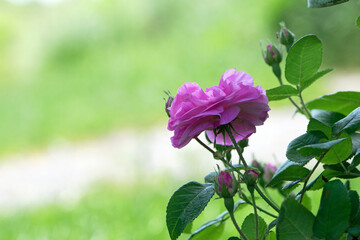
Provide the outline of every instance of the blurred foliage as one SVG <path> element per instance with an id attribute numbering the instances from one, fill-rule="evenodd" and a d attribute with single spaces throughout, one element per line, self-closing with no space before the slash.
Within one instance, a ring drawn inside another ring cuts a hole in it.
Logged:
<path id="1" fill-rule="evenodd" d="M 356 67 L 360 54 L 355 54 L 353 47 L 359 50 L 359 32 L 352 29 L 356 17 L 352 16 L 359 8 L 357 0 L 337 7 L 326 9 L 307 9 L 305 1 L 270 0 L 260 2 L 231 0 L 207 2 L 156 0 L 152 1 L 138 0 L 65 1 L 55 4 L 28 3 L 19 5 L 0 0 L 0 154 L 27 149 L 65 139 L 81 139 L 128 127 L 140 128 L 155 124 L 161 119 L 166 119 L 163 110 L 163 90 L 170 90 L 173 94 L 184 81 L 196 81 L 204 88 L 217 84 L 221 75 L 226 69 L 235 67 L 254 75 L 255 83 L 267 88 L 276 86 L 277 82 L 263 61 L 259 47 L 259 40 L 275 35 L 280 20 L 286 20 L 288 27 L 298 34 L 317 32 L 325 44 L 329 64 L 349 63 L 348 67 Z"/>

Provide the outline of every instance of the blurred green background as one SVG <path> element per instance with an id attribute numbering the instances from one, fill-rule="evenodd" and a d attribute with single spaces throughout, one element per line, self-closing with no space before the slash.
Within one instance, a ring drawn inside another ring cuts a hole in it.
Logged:
<path id="1" fill-rule="evenodd" d="M 259 41 L 274 41 L 279 22 L 284 20 L 289 28 L 298 36 L 314 33 L 322 40 L 324 48 L 323 68 L 334 67 L 338 73 L 359 71 L 360 55 L 360 32 L 354 23 L 360 12 L 360 1 L 353 0 L 345 4 L 323 9 L 307 9 L 306 1 L 273 0 L 261 1 L 239 0 L 216 1 L 132 0 L 80 0 L 52 2 L 20 1 L 0 1 L 0 156 L 18 153 L 31 153 L 62 140 L 77 141 L 96 138 L 105 134 L 130 128 L 140 132 L 154 126 L 166 126 L 166 117 L 163 110 L 163 90 L 170 90 L 174 95 L 179 86 L 185 82 L 197 82 L 204 88 L 217 84 L 223 72 L 230 67 L 245 71 L 254 76 L 255 82 L 266 88 L 275 87 L 277 82 L 262 59 Z M 20 211 L 0 217 L 0 239 L 168 239 L 164 219 L 166 202 L 173 191 L 182 184 L 161 176 L 151 184 L 140 181 L 130 186 L 107 184 L 98 186 L 70 209 L 60 206 L 45 206 Z M 326 78 L 316 83 L 310 94 L 317 96 L 326 93 Z M 219 206 L 209 212 L 210 219 L 224 210 Z"/>

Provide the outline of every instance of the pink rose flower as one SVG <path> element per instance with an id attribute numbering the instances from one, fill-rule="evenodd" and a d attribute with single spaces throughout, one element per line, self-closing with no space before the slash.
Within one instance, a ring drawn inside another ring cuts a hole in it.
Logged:
<path id="1" fill-rule="evenodd" d="M 256 132 L 255 126 L 262 125 L 268 116 L 269 108 L 265 90 L 258 86 L 254 87 L 252 76 L 242 71 L 236 72 L 236 69 L 228 69 L 221 78 L 219 85 L 208 88 L 205 92 L 195 83 L 186 83 L 180 87 L 170 107 L 170 117 L 168 125 L 169 130 L 174 131 L 174 135 L 171 139 L 173 146 L 179 148 L 183 147 L 205 130 L 211 142 L 216 140 L 216 144 L 228 145 L 232 144 L 230 137 L 226 134 L 215 134 L 214 131 L 220 126 L 231 123 L 233 129 L 232 133 L 236 140 L 239 141 L 247 138 L 252 134 Z"/>

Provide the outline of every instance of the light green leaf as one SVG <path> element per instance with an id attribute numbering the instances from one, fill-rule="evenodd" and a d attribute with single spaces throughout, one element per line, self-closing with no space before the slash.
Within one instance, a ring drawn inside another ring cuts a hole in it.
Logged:
<path id="1" fill-rule="evenodd" d="M 225 222 L 223 223 L 212 224 L 200 231 L 192 234 L 188 239 L 195 240 L 206 240 L 214 238 L 215 239 L 220 239 L 224 231 L 225 227 Z"/>
<path id="2" fill-rule="evenodd" d="M 293 181 L 301 179 L 305 177 L 309 174 L 310 171 L 302 166 L 298 163 L 287 160 L 285 163 L 280 166 L 269 183 L 268 186 L 275 186 L 284 181 Z"/>
<path id="3" fill-rule="evenodd" d="M 200 239 L 203 237 L 201 236 L 207 236 L 207 234 L 202 234 L 200 233 L 204 231 L 207 232 L 213 232 L 213 231 L 217 232 L 216 228 L 217 229 L 219 229 L 220 224 L 224 224 L 225 222 L 229 217 L 228 211 L 225 211 L 222 213 L 214 219 L 207 222 L 202 225 L 197 229 L 189 236 L 187 240 Z M 236 202 L 234 208 L 234 213 L 242 204 L 246 203 L 244 200 L 240 199 L 240 200 Z M 200 238 L 198 238 L 198 234 Z M 210 228 L 210 230 L 207 229 Z"/>
<path id="4" fill-rule="evenodd" d="M 327 139 L 326 135 L 319 131 L 315 131 L 313 132 L 309 132 L 300 136 L 295 139 L 291 141 L 287 148 L 286 155 L 289 160 L 303 164 L 307 163 L 310 160 L 316 156 L 305 156 L 301 155 L 298 151 L 299 148 L 312 144 L 319 143 L 321 139 Z"/>
<path id="5" fill-rule="evenodd" d="M 330 68 L 328 69 L 327 69 L 320 71 L 316 73 L 311 77 L 307 80 L 303 81 L 300 86 L 301 90 L 302 91 L 307 88 L 317 80 L 319 79 L 328 73 L 334 70 L 335 69 Z"/>
<path id="6" fill-rule="evenodd" d="M 170 199 L 167 207 L 166 216 L 166 221 L 169 233 L 172 240 L 177 239 L 184 230 L 186 226 L 196 218 L 204 209 L 214 194 L 214 185 L 209 183 L 203 184 L 196 182 L 189 182 L 178 189 L 173 195 Z"/>
<path id="7" fill-rule="evenodd" d="M 289 198 L 283 202 L 281 208 L 276 231 L 278 240 L 302 240 L 311 239 L 313 232 L 312 227 L 313 229 L 313 224 L 315 219 L 314 215 L 307 209 L 299 203 L 293 199 Z"/>
<path id="8" fill-rule="evenodd" d="M 352 152 L 352 142 L 350 137 L 345 133 L 344 133 L 339 136 L 341 137 L 345 137 L 345 140 L 342 141 L 333 146 L 325 155 L 322 159 L 321 162 L 327 164 L 336 164 L 341 162 L 347 159 L 351 156 Z"/>
<path id="9" fill-rule="evenodd" d="M 360 29 L 360 15 L 357 19 L 357 25 Z"/>
<path id="10" fill-rule="evenodd" d="M 319 109 L 331 111 L 340 113 L 346 115 L 347 115 L 355 109 L 359 107 L 360 105 L 360 92 L 347 91 L 345 92 L 338 92 L 334 94 L 326 95 L 322 96 L 307 103 L 306 104 L 307 108 L 311 110 L 314 109 Z"/>
<path id="11" fill-rule="evenodd" d="M 280 100 L 288 98 L 292 96 L 296 96 L 298 93 L 297 89 L 289 85 L 283 85 L 278 87 L 266 90 L 266 94 L 270 102 L 271 101 Z"/>
<path id="12" fill-rule="evenodd" d="M 333 136 L 337 136 L 340 133 L 344 131 L 345 131 L 350 134 L 354 132 L 360 128 L 360 107 L 358 107 L 347 116 L 334 124 L 332 132 Z"/>
<path id="13" fill-rule="evenodd" d="M 250 213 L 245 219 L 243 223 L 241 228 L 242 230 L 249 240 L 254 240 L 256 239 L 255 216 L 253 213 Z M 258 217 L 258 239 L 262 239 L 266 231 L 267 227 L 267 225 L 265 221 L 259 216 Z"/>
<path id="14" fill-rule="evenodd" d="M 314 222 L 313 230 L 315 236 L 321 239 L 334 240 L 338 240 L 342 236 L 346 229 L 348 225 L 350 214 L 350 201 L 349 196 L 345 187 L 340 180 L 335 180 L 325 184 L 322 194 L 320 206 Z"/>
<path id="15" fill-rule="evenodd" d="M 285 71 L 285 75 L 288 82 L 295 85 L 300 85 L 304 82 L 310 79 L 318 70 L 321 64 L 322 58 L 322 45 L 320 40 L 314 35 L 307 35 L 297 41 L 290 49 L 286 60 Z"/>

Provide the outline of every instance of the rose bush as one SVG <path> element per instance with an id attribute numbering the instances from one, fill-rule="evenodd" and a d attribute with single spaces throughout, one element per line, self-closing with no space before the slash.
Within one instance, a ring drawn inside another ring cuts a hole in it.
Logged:
<path id="1" fill-rule="evenodd" d="M 170 117 L 168 124 L 168 129 L 174 131 L 174 135 L 171 139 L 172 145 L 177 148 L 182 148 L 201 133 L 206 130 L 207 135 L 210 140 L 222 145 L 231 145 L 232 143 L 228 135 L 224 131 L 219 135 L 218 127 L 231 123 L 233 136 L 238 141 L 248 138 L 252 134 L 256 132 L 255 126 L 262 125 L 268 117 L 269 108 L 265 90 L 259 86 L 254 86 L 252 76 L 242 71 L 236 72 L 236 69 L 228 69 L 222 76 L 218 86 L 214 86 L 209 88 L 204 92 L 197 83 L 185 83 L 179 89 L 169 109 Z"/>

